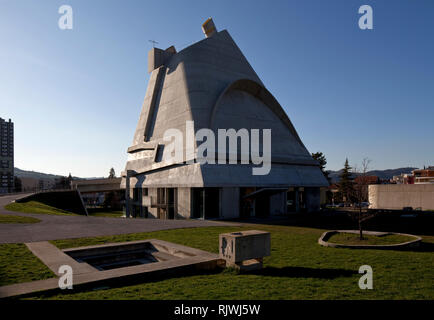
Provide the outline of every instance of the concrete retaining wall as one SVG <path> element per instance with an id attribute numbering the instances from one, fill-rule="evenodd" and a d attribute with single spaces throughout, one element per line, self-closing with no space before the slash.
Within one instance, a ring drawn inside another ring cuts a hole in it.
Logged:
<path id="1" fill-rule="evenodd" d="M 87 213 L 78 190 L 66 190 L 64 191 L 55 191 L 36 193 L 16 200 L 17 203 L 23 203 L 32 201 L 36 201 L 56 208 L 78 214 L 87 215 Z"/>
<path id="2" fill-rule="evenodd" d="M 420 208 L 423 210 L 434 210 L 434 184 L 393 184 L 389 185 L 369 185 L 369 196 L 370 208 L 377 209 L 392 209 L 401 210 L 405 207 Z"/>

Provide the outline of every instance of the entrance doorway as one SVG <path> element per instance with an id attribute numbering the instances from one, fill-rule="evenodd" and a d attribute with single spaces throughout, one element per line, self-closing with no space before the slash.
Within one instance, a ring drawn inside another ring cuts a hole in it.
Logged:
<path id="1" fill-rule="evenodd" d="M 208 219 L 219 218 L 220 214 L 220 188 L 192 188 L 192 217 L 199 219 Z"/>
<path id="2" fill-rule="evenodd" d="M 159 219 L 175 219 L 177 214 L 177 188 L 157 188 L 157 214 Z"/>
<path id="3" fill-rule="evenodd" d="M 265 194 L 263 195 L 258 195 L 255 200 L 255 216 L 258 217 L 268 217 L 270 214 L 270 196 L 269 194 Z"/>

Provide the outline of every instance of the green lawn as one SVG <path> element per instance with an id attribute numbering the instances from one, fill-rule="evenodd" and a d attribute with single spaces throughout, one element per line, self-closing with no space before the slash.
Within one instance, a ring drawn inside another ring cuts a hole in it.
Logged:
<path id="1" fill-rule="evenodd" d="M 9 204 L 5 206 L 5 209 L 16 212 L 29 213 L 43 214 L 66 215 L 76 215 L 78 214 L 68 211 L 64 210 L 36 201 L 30 201 L 28 202 L 20 203 L 14 202 Z M 88 209 L 89 216 L 102 217 L 107 217 L 120 218 L 125 213 L 121 211 L 99 210 Z M 31 217 L 27 219 L 32 219 Z"/>
<path id="2" fill-rule="evenodd" d="M 0 223 L 36 223 L 40 222 L 40 220 L 32 217 L 16 216 L 12 215 L 8 215 L 0 214 Z"/>
<path id="3" fill-rule="evenodd" d="M 0 286 L 23 282 L 45 279 L 54 277 L 55 276 L 37 257 L 36 258 L 24 244 L 0 244 Z"/>
<path id="4" fill-rule="evenodd" d="M 103 210 L 93 211 L 92 209 L 88 209 L 88 212 L 89 216 L 100 217 L 106 217 L 117 218 L 121 218 L 124 214 L 124 212 L 122 211 L 115 211 Z"/>
<path id="5" fill-rule="evenodd" d="M 65 215 L 76 215 L 74 213 L 57 208 L 35 201 L 31 201 L 22 203 L 15 202 L 11 203 L 5 206 L 5 209 L 10 211 L 28 213 L 44 214 Z"/>
<path id="6" fill-rule="evenodd" d="M 337 233 L 329 237 L 328 242 L 339 244 L 354 245 L 389 245 L 403 243 L 414 240 L 416 238 L 408 236 L 389 234 L 380 236 L 370 235 L 363 234 L 363 240 L 360 240 L 359 234 L 345 233 Z"/>
<path id="7" fill-rule="evenodd" d="M 249 274 L 239 274 L 230 270 L 214 273 L 163 279 L 135 285 L 94 291 L 61 294 L 47 297 L 42 295 L 32 298 L 67 299 L 434 299 L 434 254 L 432 250 L 420 251 L 396 251 L 340 249 L 320 246 L 317 241 L 324 230 L 285 226 L 253 225 L 245 228 L 229 227 L 216 227 L 183 229 L 116 236 L 52 241 L 60 248 L 151 238 L 156 238 L 218 253 L 218 237 L 220 233 L 252 229 L 270 231 L 272 235 L 272 249 L 271 256 L 264 259 L 264 270 Z M 374 290 L 362 290 L 357 286 L 360 276 L 357 272 L 360 266 L 368 264 L 373 268 L 374 282 Z M 434 245 L 434 237 L 424 237 L 424 241 Z"/>

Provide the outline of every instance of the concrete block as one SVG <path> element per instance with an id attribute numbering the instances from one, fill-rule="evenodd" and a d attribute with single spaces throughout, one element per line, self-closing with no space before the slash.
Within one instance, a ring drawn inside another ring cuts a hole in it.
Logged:
<path id="1" fill-rule="evenodd" d="M 219 239 L 219 248 L 220 258 L 225 259 L 228 264 L 242 268 L 243 265 L 250 265 L 253 263 L 246 261 L 254 259 L 262 265 L 262 258 L 265 256 L 269 256 L 271 252 L 271 237 L 269 232 L 254 230 L 250 230 L 246 231 L 220 234 Z"/>

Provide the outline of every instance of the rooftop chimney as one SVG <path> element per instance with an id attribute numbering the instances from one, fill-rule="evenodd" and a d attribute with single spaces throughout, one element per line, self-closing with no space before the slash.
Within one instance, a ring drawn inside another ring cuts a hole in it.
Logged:
<path id="1" fill-rule="evenodd" d="M 210 16 L 202 25 L 202 29 L 206 37 L 206 38 L 210 37 L 215 33 L 217 32 L 215 25 L 211 17 Z"/>

